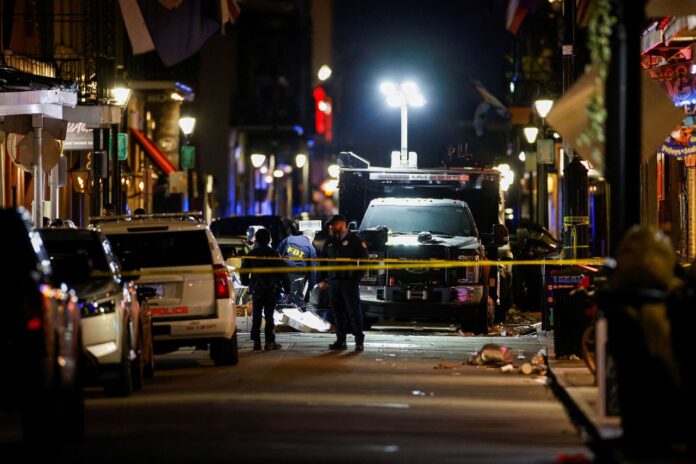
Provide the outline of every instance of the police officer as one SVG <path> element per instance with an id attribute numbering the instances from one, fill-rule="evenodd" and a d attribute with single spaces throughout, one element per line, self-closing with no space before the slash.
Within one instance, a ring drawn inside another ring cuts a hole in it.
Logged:
<path id="1" fill-rule="evenodd" d="M 360 271 L 351 270 L 327 271 L 324 281 L 320 284 L 321 288 L 329 287 L 331 304 L 334 312 L 337 339 L 335 343 L 328 345 L 330 350 L 347 350 L 346 335 L 351 332 L 355 337 L 355 351 L 364 351 L 363 319 L 360 304 L 359 283 L 364 273 Z M 347 222 L 345 217 L 341 215 L 335 215 L 328 222 L 330 236 L 323 248 L 324 257 L 332 259 L 348 258 L 364 260 L 368 258 L 367 245 L 361 238 L 347 229 Z M 327 265 L 344 265 L 349 263 L 343 261 L 329 261 Z"/>
<path id="2" fill-rule="evenodd" d="M 282 268 L 280 273 L 256 273 L 252 271 L 241 275 L 242 284 L 247 285 L 252 296 L 252 319 L 251 338 L 254 342 L 253 351 L 261 351 L 260 330 L 262 314 L 265 319 L 265 350 L 277 350 L 281 348 L 281 344 L 275 343 L 274 326 L 274 312 L 281 288 L 288 294 L 290 290 L 290 283 L 286 272 Z M 281 260 L 277 251 L 270 247 L 271 238 L 270 231 L 264 228 L 259 228 L 255 234 L 255 246 L 247 256 L 257 258 L 271 258 L 269 259 L 243 259 L 241 268 L 268 268 L 273 267 L 286 268 L 285 262 Z"/>
<path id="3" fill-rule="evenodd" d="M 313 245 L 314 231 L 303 231 L 303 235 L 295 236 L 289 236 L 282 241 L 278 247 L 278 251 L 282 257 L 291 258 L 286 261 L 287 266 L 292 267 L 294 272 L 291 272 L 289 276 L 291 284 L 290 302 L 303 309 L 305 305 L 305 286 L 308 281 L 310 290 L 316 285 L 316 271 L 305 272 L 303 268 L 315 266 L 315 261 L 309 260 L 317 257 L 316 250 Z"/>

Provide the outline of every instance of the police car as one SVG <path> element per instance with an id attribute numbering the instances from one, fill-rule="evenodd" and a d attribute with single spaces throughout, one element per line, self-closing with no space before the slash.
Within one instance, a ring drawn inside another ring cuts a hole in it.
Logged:
<path id="1" fill-rule="evenodd" d="M 124 271 L 136 274 L 138 287 L 152 289 L 148 301 L 152 311 L 154 347 L 157 353 L 172 352 L 182 346 L 210 347 L 210 358 L 218 365 L 237 365 L 238 358 L 235 306 L 235 293 L 225 261 L 218 245 L 200 213 L 169 213 L 148 215 L 100 217 L 92 219 L 92 224 L 108 237 Z"/>

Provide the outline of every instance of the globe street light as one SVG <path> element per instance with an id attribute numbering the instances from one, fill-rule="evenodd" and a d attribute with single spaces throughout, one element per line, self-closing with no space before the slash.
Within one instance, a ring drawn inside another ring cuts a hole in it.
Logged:
<path id="1" fill-rule="evenodd" d="M 386 97 L 387 105 L 394 107 L 400 107 L 401 111 L 401 165 L 408 165 L 407 128 L 407 118 L 408 106 L 417 107 L 421 107 L 425 105 L 426 101 L 415 82 L 408 81 L 401 83 L 398 87 L 395 83 L 386 81 L 380 85 L 380 90 Z"/>

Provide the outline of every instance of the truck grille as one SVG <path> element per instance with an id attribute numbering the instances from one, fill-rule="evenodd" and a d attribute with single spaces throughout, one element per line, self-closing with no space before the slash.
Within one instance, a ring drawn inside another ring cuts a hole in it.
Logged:
<path id="1" fill-rule="evenodd" d="M 387 282 L 393 277 L 396 282 L 403 284 L 426 283 L 438 282 L 442 283 L 446 282 L 447 274 L 447 270 L 439 268 L 432 268 L 428 266 L 423 268 L 403 269 L 396 269 L 387 271 Z M 408 260 L 413 259 L 436 260 L 445 260 L 449 259 L 449 253 L 447 248 L 443 246 L 429 245 L 422 246 L 394 246 L 390 247 L 387 253 L 387 258 Z"/>

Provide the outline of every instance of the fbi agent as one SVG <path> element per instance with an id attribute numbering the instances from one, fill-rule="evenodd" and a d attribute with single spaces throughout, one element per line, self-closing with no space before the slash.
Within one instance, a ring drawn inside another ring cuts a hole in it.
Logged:
<path id="1" fill-rule="evenodd" d="M 305 292 L 306 283 L 309 283 L 309 289 L 312 289 L 316 283 L 316 271 L 305 272 L 304 267 L 313 267 L 316 262 L 311 260 L 317 257 L 316 250 L 313 245 L 314 231 L 303 231 L 303 235 L 297 236 L 290 236 L 283 240 L 278 247 L 278 251 L 282 257 L 289 258 L 285 263 L 293 269 L 289 276 L 291 283 L 290 301 L 299 307 L 304 308 L 305 304 Z"/>
<path id="2" fill-rule="evenodd" d="M 346 337 L 348 333 L 353 333 L 355 340 L 355 351 L 364 351 L 363 317 L 360 305 L 359 283 L 365 272 L 353 270 L 333 270 L 325 273 L 324 279 L 320 285 L 321 288 L 329 287 L 331 304 L 334 312 L 337 339 L 335 343 L 328 345 L 330 350 L 347 350 Z M 332 260 L 343 258 L 349 258 L 357 260 L 364 260 L 368 258 L 368 252 L 366 243 L 354 233 L 348 230 L 346 218 L 341 215 L 334 215 L 327 224 L 331 235 L 323 248 L 323 256 Z M 329 266 L 337 265 L 356 264 L 340 261 L 328 261 Z"/>

